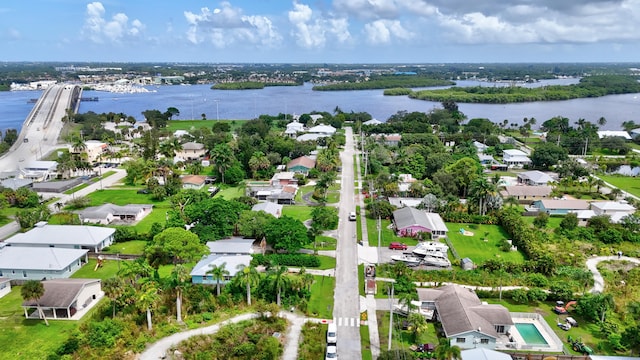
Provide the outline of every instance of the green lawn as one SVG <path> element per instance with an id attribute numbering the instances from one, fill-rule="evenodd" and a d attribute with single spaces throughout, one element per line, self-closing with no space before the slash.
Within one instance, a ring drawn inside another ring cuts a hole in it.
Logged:
<path id="1" fill-rule="evenodd" d="M 163 204 L 169 205 L 169 200 L 160 201 L 154 200 L 151 194 L 138 194 L 136 189 L 119 189 L 115 190 L 111 189 L 107 189 L 103 190 L 99 190 L 87 195 L 91 201 L 89 206 L 95 206 L 102 205 L 106 203 L 112 203 L 117 205 L 138 204 L 152 204 L 156 206 Z"/>
<path id="2" fill-rule="evenodd" d="M 557 228 L 563 219 L 563 217 L 549 217 L 549 220 L 547 224 L 546 229 L 553 229 Z M 530 223 L 528 224 L 532 224 L 536 217 L 534 216 L 527 216 L 522 218 L 524 221 Z"/>
<path id="3" fill-rule="evenodd" d="M 315 243 L 315 247 L 313 241 L 312 243 L 305 246 L 304 248 L 307 249 L 314 250 L 312 249 L 323 250 L 336 250 L 337 241 L 335 238 L 327 236 L 318 236 Z"/>
<path id="4" fill-rule="evenodd" d="M 243 124 L 246 120 L 225 120 L 222 119 L 218 120 L 174 120 L 168 121 L 166 129 L 171 132 L 175 132 L 175 130 L 189 130 L 193 128 L 196 129 L 205 127 L 206 128 L 211 129 L 213 125 L 217 122 L 224 122 L 229 124 L 232 132 L 233 132 Z M 208 117 L 211 118 L 213 114 L 208 114 Z"/>
<path id="5" fill-rule="evenodd" d="M 245 196 L 245 186 L 243 185 L 236 186 L 232 187 L 223 185 L 220 190 L 215 196 L 216 197 L 223 197 L 227 200 L 229 200 L 237 198 L 243 196 Z"/>
<path id="6" fill-rule="evenodd" d="M 119 243 L 113 244 L 109 247 L 105 253 L 112 254 L 127 254 L 142 255 L 143 251 L 147 244 L 147 242 L 142 240 L 135 240 Z"/>
<path id="7" fill-rule="evenodd" d="M 49 320 L 50 326 L 46 326 L 42 320 L 26 320 L 21 305 L 23 301 L 20 292 L 20 286 L 15 286 L 10 293 L 0 299 L 0 341 L 1 345 L 0 360 L 29 359 L 45 359 L 67 339 L 71 332 L 79 326 L 80 322 L 57 320 Z M 87 319 L 90 317 L 88 313 L 83 319 Z"/>
<path id="8" fill-rule="evenodd" d="M 520 251 L 502 252 L 499 248 L 499 242 L 500 240 L 509 238 L 508 234 L 498 225 L 474 225 L 455 223 L 446 223 L 449 230 L 448 236 L 460 258 L 468 257 L 476 264 L 483 264 L 486 260 L 498 258 L 515 263 L 520 263 L 524 262 L 524 257 Z M 474 233 L 474 236 L 466 236 L 459 233 L 461 228 Z"/>
<path id="9" fill-rule="evenodd" d="M 314 317 L 329 319 L 333 319 L 333 310 L 334 296 L 335 278 L 326 276 L 314 276 L 314 282 L 311 287 L 311 293 L 307 309 L 307 314 Z"/>
<path id="10" fill-rule="evenodd" d="M 389 228 L 391 221 L 383 219 L 381 222 L 382 226 L 381 233 L 381 246 L 386 247 L 392 242 L 400 242 L 404 243 L 408 245 L 416 245 L 418 241 L 414 238 L 402 237 L 398 237 L 393 230 Z M 378 246 L 378 238 L 377 219 L 371 219 L 367 217 L 366 218 L 369 246 Z"/>
<path id="11" fill-rule="evenodd" d="M 297 219 L 303 222 L 312 218 L 311 213 L 314 208 L 310 206 L 292 205 L 284 205 L 283 207 L 282 214 L 292 218 Z"/>
<path id="12" fill-rule="evenodd" d="M 400 329 L 402 328 L 402 322 L 407 319 L 401 315 L 394 314 L 393 319 L 394 326 L 392 336 L 391 349 L 406 349 L 413 344 L 418 343 L 430 343 L 437 344 L 438 342 L 436 331 L 432 322 L 428 323 L 428 328 L 414 343 L 413 336 L 410 331 Z M 388 347 L 390 317 L 388 311 L 382 311 L 378 310 L 376 313 L 377 317 L 380 341 L 380 349 L 387 349 Z"/>
<path id="13" fill-rule="evenodd" d="M 601 179 L 625 191 L 637 196 L 640 196 L 640 177 L 634 177 L 615 175 L 598 175 Z"/>
<path id="14" fill-rule="evenodd" d="M 171 208 L 169 204 L 160 203 L 153 208 L 152 212 L 132 227 L 140 234 L 148 233 L 151 228 L 152 224 L 157 222 L 164 225 L 166 222 L 167 211 Z"/>
<path id="15" fill-rule="evenodd" d="M 97 262 L 98 261 L 94 259 L 90 259 L 88 263 L 74 273 L 70 278 L 92 278 L 104 280 L 111 278 L 116 276 L 119 269 L 119 261 L 115 260 L 104 260 L 103 266 L 98 269 L 94 271 Z"/>
<path id="16" fill-rule="evenodd" d="M 373 360 L 370 347 L 370 341 L 369 326 L 360 326 L 361 345 L 362 357 L 363 360 Z"/>
<path id="17" fill-rule="evenodd" d="M 336 266 L 336 259 L 333 257 L 321 255 L 317 255 L 320 261 L 320 266 L 316 269 L 325 270 L 330 269 L 334 269 Z"/>
<path id="18" fill-rule="evenodd" d="M 314 190 L 314 186 L 307 186 L 309 185 L 305 186 L 299 187 L 294 200 L 298 203 L 301 204 L 305 203 L 302 196 L 308 193 L 312 193 Z"/>

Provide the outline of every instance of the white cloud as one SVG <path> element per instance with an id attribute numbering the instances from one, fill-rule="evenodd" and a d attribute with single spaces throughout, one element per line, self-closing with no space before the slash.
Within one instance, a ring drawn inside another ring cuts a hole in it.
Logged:
<path id="1" fill-rule="evenodd" d="M 195 44 L 201 43 L 207 41 L 213 44 L 217 47 L 223 48 L 235 43 L 246 43 L 268 47 L 276 47 L 281 42 L 282 38 L 269 18 L 265 16 L 255 15 L 244 15 L 242 8 L 235 8 L 228 2 L 221 2 L 221 8 L 217 8 L 212 11 L 208 7 L 201 8 L 199 13 L 195 13 L 190 11 L 185 11 L 184 15 L 189 27 L 187 31 L 187 39 L 191 42 Z"/>
<path id="2" fill-rule="evenodd" d="M 127 15 L 123 13 L 118 13 L 112 16 L 111 20 L 105 19 L 106 10 L 101 2 L 92 2 L 87 5 L 86 16 L 82 34 L 95 43 L 103 43 L 107 41 L 112 42 L 120 42 L 132 38 L 137 38 L 145 27 L 143 23 L 135 18 L 129 25 L 129 19 Z"/>
<path id="3" fill-rule="evenodd" d="M 391 43 L 393 39 L 406 40 L 413 38 L 416 35 L 404 28 L 400 21 L 396 20 L 377 20 L 372 22 L 365 24 L 364 29 L 365 36 L 368 43 L 375 45 L 387 44 Z"/>
<path id="4" fill-rule="evenodd" d="M 340 43 L 345 43 L 351 41 L 351 35 L 349 29 L 349 23 L 347 19 L 343 17 L 334 17 L 330 15 L 326 18 L 321 15 L 316 15 L 308 5 L 294 2 L 293 9 L 288 12 L 288 18 L 293 27 L 292 32 L 292 36 L 296 39 L 296 43 L 303 48 L 323 48 L 326 44 L 328 40 L 333 39 Z"/>

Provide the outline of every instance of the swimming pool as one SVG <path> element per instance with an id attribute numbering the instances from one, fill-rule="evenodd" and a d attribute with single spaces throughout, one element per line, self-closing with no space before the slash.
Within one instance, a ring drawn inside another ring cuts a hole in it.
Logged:
<path id="1" fill-rule="evenodd" d="M 515 323 L 516 328 L 527 345 L 548 345 L 547 341 L 544 338 L 540 332 L 537 328 L 535 324 L 527 323 Z"/>

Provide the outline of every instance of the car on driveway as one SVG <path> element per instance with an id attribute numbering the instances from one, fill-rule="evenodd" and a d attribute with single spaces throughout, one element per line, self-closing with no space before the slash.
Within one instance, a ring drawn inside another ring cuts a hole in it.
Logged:
<path id="1" fill-rule="evenodd" d="M 391 242 L 389 245 L 389 249 L 394 250 L 407 250 L 407 245 L 403 243 L 395 242 Z"/>

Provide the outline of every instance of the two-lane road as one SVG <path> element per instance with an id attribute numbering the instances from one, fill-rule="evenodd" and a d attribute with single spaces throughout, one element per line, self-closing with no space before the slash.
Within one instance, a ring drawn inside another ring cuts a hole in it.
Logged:
<path id="1" fill-rule="evenodd" d="M 339 207 L 339 214 L 340 220 L 338 228 L 338 237 L 336 256 L 336 283 L 334 297 L 334 320 L 338 326 L 338 338 L 337 345 L 339 359 L 362 359 L 359 327 L 360 305 L 357 268 L 356 222 L 348 220 L 349 212 L 355 211 L 354 180 L 354 149 L 353 132 L 351 127 L 345 127 L 346 144 L 340 155 L 342 164 L 341 193 Z"/>

